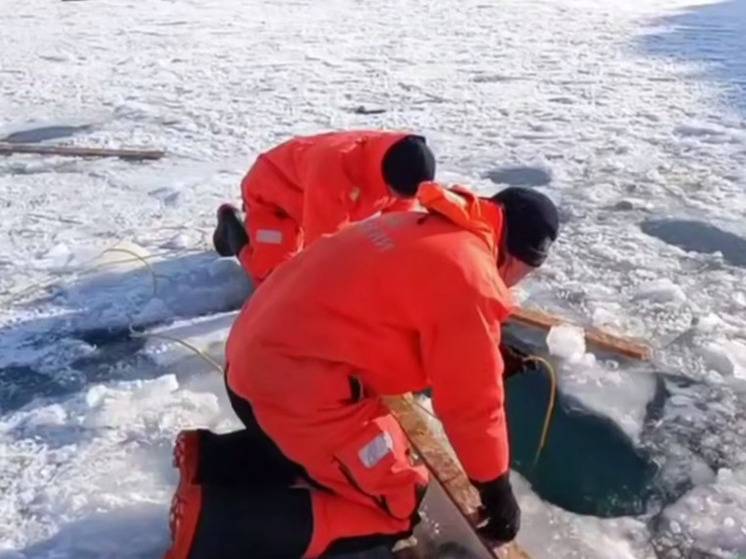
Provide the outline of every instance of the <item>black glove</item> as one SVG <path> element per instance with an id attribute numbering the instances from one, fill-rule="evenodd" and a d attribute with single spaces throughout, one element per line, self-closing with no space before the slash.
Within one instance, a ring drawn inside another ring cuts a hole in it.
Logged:
<path id="1" fill-rule="evenodd" d="M 218 210 L 217 215 L 218 223 L 213 235 L 213 242 L 216 252 L 224 257 L 233 256 L 238 256 L 241 250 L 249 243 L 249 239 L 243 224 L 240 219 L 238 209 L 229 204 L 222 204 Z"/>
<path id="2" fill-rule="evenodd" d="M 500 343 L 500 350 L 504 364 L 504 376 L 507 378 L 526 371 L 531 368 L 530 361 L 530 354 L 515 345 L 509 345 L 505 343 Z"/>
<path id="3" fill-rule="evenodd" d="M 520 528 L 521 511 L 513 493 L 509 479 L 509 472 L 494 480 L 486 483 L 476 482 L 471 482 L 479 491 L 481 500 L 488 518 L 487 524 L 479 529 L 480 534 L 486 538 L 500 542 L 508 542 L 515 538 Z"/>

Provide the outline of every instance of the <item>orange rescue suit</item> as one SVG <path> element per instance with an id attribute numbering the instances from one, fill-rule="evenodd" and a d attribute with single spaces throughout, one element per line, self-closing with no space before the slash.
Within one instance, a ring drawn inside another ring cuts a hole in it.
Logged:
<path id="1" fill-rule="evenodd" d="M 243 180 L 241 187 L 244 208 L 247 212 L 246 227 L 251 241 L 238 257 L 255 282 L 260 283 L 280 264 L 290 259 L 302 249 L 311 244 L 322 235 L 335 233 L 349 223 L 367 218 L 381 211 L 406 211 L 414 208 L 415 200 L 398 198 L 392 195 L 383 179 L 382 162 L 387 149 L 408 134 L 380 131 L 349 131 L 294 138 L 260 155 Z"/>
<path id="2" fill-rule="evenodd" d="M 461 188 L 448 190 L 432 182 L 420 187 L 419 200 L 428 211 L 390 214 L 359 223 L 314 245 L 277 270 L 246 303 L 232 328 L 227 345 L 228 382 L 233 391 L 252 403 L 258 422 L 288 458 L 304 466 L 312 478 L 338 496 L 335 505 L 323 490 L 314 495 L 315 538 L 306 557 L 316 556 L 333 537 L 405 531 L 418 504 L 416 491 L 427 483 L 426 470 L 410 462 L 405 435 L 377 395 L 396 395 L 432 387 L 433 406 L 468 476 L 475 481 L 491 481 L 509 470 L 509 455 L 503 392 L 503 362 L 499 347 L 502 323 L 513 309 L 509 291 L 496 271 L 502 228 L 502 210 Z M 365 508 L 366 514 L 351 512 L 340 500 Z"/>

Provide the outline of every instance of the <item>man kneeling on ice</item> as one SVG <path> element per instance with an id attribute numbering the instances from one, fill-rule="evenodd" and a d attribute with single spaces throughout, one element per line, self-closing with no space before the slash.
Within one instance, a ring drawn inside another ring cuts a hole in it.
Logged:
<path id="1" fill-rule="evenodd" d="M 310 558 L 391 546 L 408 537 L 419 520 L 417 510 L 429 480 L 425 466 L 414 462 L 404 432 L 379 397 L 431 388 L 434 408 L 467 474 L 478 489 L 489 518 L 484 535 L 498 541 L 510 541 L 519 531 L 520 512 L 509 482 L 509 451 L 504 407 L 503 374 L 510 374 L 500 350 L 501 326 L 513 307 L 508 289 L 542 264 L 559 231 L 556 206 L 546 196 L 529 189 L 509 188 L 485 200 L 458 186 L 450 190 L 429 182 L 420 188 L 419 200 L 427 212 L 395 213 L 361 222 L 318 242 L 276 270 L 245 305 L 232 328 L 226 350 L 226 380 L 230 401 L 246 430 L 220 435 L 204 430 L 183 431 L 177 438 L 173 457 L 182 477 L 169 514 L 173 543 L 166 559 Z"/>
<path id="2" fill-rule="evenodd" d="M 260 155 L 243 180 L 241 186 L 246 223 L 242 225 L 237 209 L 227 204 L 220 207 L 213 241 L 216 251 L 223 256 L 237 256 L 255 285 L 260 285 L 274 269 L 325 234 L 333 234 L 349 223 L 366 219 L 380 212 L 407 211 L 415 208 L 415 196 L 420 183 L 433 180 L 436 163 L 424 137 L 399 132 L 381 131 L 348 131 L 293 138 Z"/>

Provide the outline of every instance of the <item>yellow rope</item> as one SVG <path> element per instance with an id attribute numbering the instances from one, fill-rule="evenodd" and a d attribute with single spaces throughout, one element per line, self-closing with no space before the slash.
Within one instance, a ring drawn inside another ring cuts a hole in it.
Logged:
<path id="1" fill-rule="evenodd" d="M 153 290 L 152 297 L 157 296 L 158 284 L 158 276 L 157 274 L 149 262 L 142 256 L 129 249 L 111 247 L 103 251 L 101 255 L 111 252 L 123 253 L 131 255 L 133 259 L 139 261 L 147 268 L 151 275 L 153 284 Z M 112 265 L 115 263 L 106 263 L 104 265 Z"/>
<path id="2" fill-rule="evenodd" d="M 86 275 L 115 265 L 131 263 L 138 261 L 147 266 L 153 276 L 154 294 L 157 290 L 157 275 L 147 260 L 163 255 L 164 253 L 155 254 L 144 256 L 138 254 L 128 249 L 115 247 L 122 240 L 120 240 L 80 264 L 79 268 L 88 268 L 74 272 L 69 273 L 75 277 L 81 277 Z M 48 280 L 34 283 L 2 300 L 2 305 L 11 305 L 39 291 L 57 284 L 64 284 L 66 280 L 58 278 L 52 278 Z M 115 252 L 129 254 L 133 258 L 122 259 L 91 266 L 87 266 L 105 254 L 111 252 Z"/>
<path id="3" fill-rule="evenodd" d="M 557 376 L 554 368 L 546 359 L 536 356 L 530 356 L 525 361 L 538 363 L 542 364 L 548 373 L 550 380 L 550 394 L 541 435 L 533 463 L 532 468 L 535 468 L 547 441 L 552 418 L 556 403 L 557 389 Z M 415 404 L 428 415 L 434 419 L 440 422 L 439 418 L 432 412 L 426 408 L 416 399 L 414 399 Z"/>
<path id="4" fill-rule="evenodd" d="M 532 467 L 536 467 L 541 454 L 546 444 L 548 437 L 551 421 L 556 403 L 557 389 L 557 376 L 553 367 L 546 359 L 536 356 L 530 356 L 526 361 L 532 361 L 541 364 L 543 364 L 549 375 L 550 381 L 550 394 L 539 444 L 535 456 Z"/>
<path id="5" fill-rule="evenodd" d="M 52 278 L 52 279 L 42 282 L 33 283 L 19 292 L 9 297 L 3 301 L 3 305 L 10 305 L 40 290 L 60 282 L 59 278 Z M 122 240 L 117 240 L 116 242 L 89 259 L 80 264 L 80 269 L 85 267 L 99 258 L 109 250 L 113 248 L 118 244 L 122 242 Z"/>
<path id="6" fill-rule="evenodd" d="M 215 369 L 218 373 L 223 374 L 223 366 L 204 351 L 189 343 L 179 338 L 157 333 L 138 332 L 130 325 L 130 331 L 133 337 L 147 338 L 148 337 L 159 338 L 177 343 L 192 351 L 197 355 L 201 357 Z"/>

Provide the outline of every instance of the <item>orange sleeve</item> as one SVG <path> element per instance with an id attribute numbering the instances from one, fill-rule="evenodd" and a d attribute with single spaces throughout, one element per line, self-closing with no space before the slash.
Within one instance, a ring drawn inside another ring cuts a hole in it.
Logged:
<path id="1" fill-rule="evenodd" d="M 445 432 L 469 478 L 475 481 L 485 482 L 496 479 L 509 469 L 509 445 L 504 405 L 504 389 L 502 379 L 504 365 L 499 348 L 501 336 L 500 310 L 497 302 L 484 295 L 462 278 L 449 278 L 447 274 L 439 280 L 449 282 L 448 290 L 441 288 L 440 298 L 429 301 L 433 313 L 430 324 L 421 333 L 421 348 L 425 370 L 431 382 L 434 411 L 442 422 Z"/>
<path id="2" fill-rule="evenodd" d="M 344 171 L 343 156 L 342 152 L 320 145 L 310 149 L 308 155 L 308 165 L 303 174 L 302 179 L 304 186 L 303 213 L 301 226 L 303 230 L 306 247 L 323 235 L 336 233 L 350 222 L 349 208 L 352 201 L 349 197 L 352 184 Z"/>
<path id="3" fill-rule="evenodd" d="M 392 204 L 382 210 L 382 214 L 393 212 L 402 212 L 413 211 L 417 209 L 418 203 L 416 198 L 396 198 Z"/>

